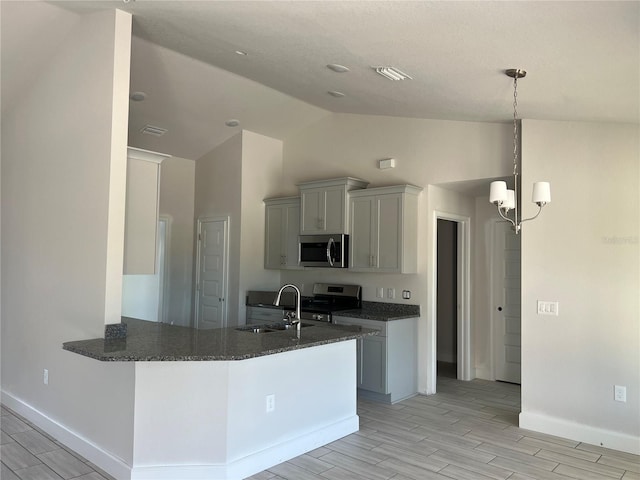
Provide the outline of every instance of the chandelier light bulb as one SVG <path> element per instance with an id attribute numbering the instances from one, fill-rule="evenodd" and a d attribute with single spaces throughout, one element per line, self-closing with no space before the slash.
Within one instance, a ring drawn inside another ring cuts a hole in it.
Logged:
<path id="1" fill-rule="evenodd" d="M 506 193 L 507 193 L 507 198 L 505 202 L 503 203 L 502 207 L 506 209 L 507 211 L 510 210 L 514 209 L 516 205 L 515 198 L 515 191 L 510 189 L 508 189 Z"/>
<path id="2" fill-rule="evenodd" d="M 490 203 L 496 204 L 507 200 L 507 189 L 506 182 L 502 181 L 493 181 L 490 186 Z"/>
<path id="3" fill-rule="evenodd" d="M 532 202 L 540 206 L 548 204 L 551 200 L 550 187 L 550 182 L 537 182 L 533 184 Z"/>

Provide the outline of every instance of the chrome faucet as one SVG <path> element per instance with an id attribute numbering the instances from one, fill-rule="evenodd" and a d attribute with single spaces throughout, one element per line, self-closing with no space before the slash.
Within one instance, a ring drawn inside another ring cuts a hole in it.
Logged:
<path id="1" fill-rule="evenodd" d="M 296 328 L 299 336 L 301 325 L 301 314 L 300 310 L 301 298 L 301 293 L 298 287 L 293 284 L 284 284 L 280 289 L 274 302 L 274 306 L 280 306 L 281 296 L 283 291 L 287 288 L 292 288 L 295 290 L 296 298 L 296 305 L 295 320 L 291 319 L 291 324 L 296 324 Z"/>

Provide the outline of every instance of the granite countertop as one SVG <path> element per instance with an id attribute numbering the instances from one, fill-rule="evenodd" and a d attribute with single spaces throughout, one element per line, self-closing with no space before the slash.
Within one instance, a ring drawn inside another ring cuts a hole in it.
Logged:
<path id="1" fill-rule="evenodd" d="M 420 305 L 410 305 L 390 303 L 362 301 L 362 308 L 334 312 L 334 315 L 352 318 L 368 319 L 380 321 L 390 321 L 418 317 L 420 316 Z"/>
<path id="2" fill-rule="evenodd" d="M 364 336 L 377 335 L 378 330 L 355 327 L 341 326 L 322 326 L 318 325 L 303 327 L 299 339 L 294 329 L 264 333 L 256 333 L 249 331 L 238 331 L 236 327 L 207 330 L 198 330 L 187 327 L 175 326 L 123 317 L 122 321 L 127 324 L 126 338 L 106 339 L 102 338 L 65 342 L 62 349 L 103 361 L 218 361 L 241 360 L 293 350 L 360 338 Z"/>
<path id="3" fill-rule="evenodd" d="M 390 321 L 402 319 L 420 317 L 420 305 L 414 305 L 380 302 L 362 301 L 362 308 L 336 311 L 332 314 L 339 316 L 354 318 L 367 319 L 381 321 Z M 295 298 L 291 292 L 283 292 L 283 306 L 277 307 L 273 306 L 273 300 L 277 292 L 261 291 L 251 291 L 248 296 L 246 306 L 281 309 L 295 309 Z M 284 293 L 289 293 L 291 297 L 284 297 Z"/>

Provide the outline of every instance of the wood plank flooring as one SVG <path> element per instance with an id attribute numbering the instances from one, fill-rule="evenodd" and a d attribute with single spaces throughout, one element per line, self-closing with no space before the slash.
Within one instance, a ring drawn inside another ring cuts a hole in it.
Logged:
<path id="1" fill-rule="evenodd" d="M 517 428 L 520 408 L 520 386 L 480 380 L 464 382 L 442 376 L 438 380 L 438 394 L 431 396 L 417 396 L 394 405 L 387 405 L 359 400 L 360 431 L 252 476 L 250 480 L 475 480 L 527 480 L 609 479 L 640 480 L 640 456 L 634 455 Z M 1 480 L 115 480 L 13 412 L 2 407 L 0 456 L 2 461 Z"/>
<path id="2" fill-rule="evenodd" d="M 640 456 L 633 455 L 518 428 L 518 415 L 520 411 L 520 385 L 478 380 L 463 382 L 447 376 L 452 372 L 439 369 L 438 394 L 431 396 L 417 396 L 394 405 L 386 405 L 359 400 L 360 431 L 306 454 L 252 476 L 250 480 L 472 480 L 571 480 L 609 479 L 640 480 Z"/>

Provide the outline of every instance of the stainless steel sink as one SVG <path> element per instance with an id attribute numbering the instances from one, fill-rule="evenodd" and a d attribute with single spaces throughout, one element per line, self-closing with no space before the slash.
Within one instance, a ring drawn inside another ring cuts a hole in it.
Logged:
<path id="1" fill-rule="evenodd" d="M 243 327 L 239 327 L 235 329 L 238 331 L 257 333 L 264 333 L 273 332 L 276 330 L 263 326 L 247 326 Z"/>
<path id="2" fill-rule="evenodd" d="M 282 324 L 255 325 L 250 325 L 236 328 L 237 331 L 257 333 L 268 333 L 278 331 L 283 331 L 293 329 L 295 330 L 296 326 L 295 325 L 287 324 L 282 323 Z M 301 325 L 301 328 L 310 327 L 315 325 L 303 322 Z"/>

